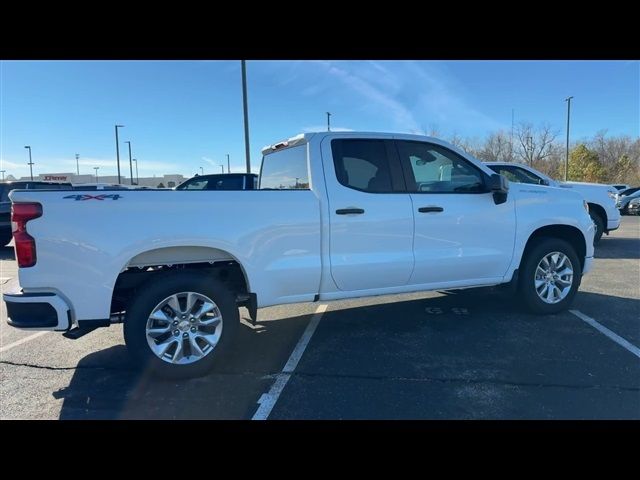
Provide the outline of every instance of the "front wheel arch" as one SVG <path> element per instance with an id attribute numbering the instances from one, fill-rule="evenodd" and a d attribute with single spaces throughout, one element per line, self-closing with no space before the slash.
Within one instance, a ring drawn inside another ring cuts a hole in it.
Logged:
<path id="1" fill-rule="evenodd" d="M 521 271 L 525 258 L 533 246 L 543 238 L 557 238 L 568 242 L 573 248 L 580 262 L 581 271 L 583 269 L 587 250 L 585 237 L 578 228 L 568 225 L 547 225 L 536 230 L 530 235 L 525 246 L 520 262 L 519 270 Z"/>

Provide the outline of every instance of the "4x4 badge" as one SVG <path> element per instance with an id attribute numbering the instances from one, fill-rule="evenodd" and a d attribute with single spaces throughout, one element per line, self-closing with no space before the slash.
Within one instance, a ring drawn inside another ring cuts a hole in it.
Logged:
<path id="1" fill-rule="evenodd" d="M 69 195 L 62 198 L 67 199 L 75 199 L 76 201 L 97 200 L 101 201 L 107 199 L 117 200 L 123 196 L 116 194 L 105 194 L 97 195 L 79 194 L 77 195 Z"/>

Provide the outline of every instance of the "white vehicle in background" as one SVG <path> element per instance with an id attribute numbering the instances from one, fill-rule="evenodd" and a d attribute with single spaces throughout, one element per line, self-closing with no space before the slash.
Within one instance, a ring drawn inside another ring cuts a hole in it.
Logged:
<path id="1" fill-rule="evenodd" d="M 630 188 L 630 185 L 626 184 L 612 184 L 614 185 L 610 185 L 618 190 L 618 192 L 621 192 L 625 190 Z"/>
<path id="2" fill-rule="evenodd" d="M 618 190 L 612 185 L 578 182 L 562 182 L 554 180 L 543 173 L 527 165 L 508 162 L 486 162 L 485 164 L 494 171 L 504 176 L 511 182 L 548 186 L 552 187 L 572 189 L 582 195 L 589 205 L 589 213 L 596 227 L 596 233 L 594 239 L 594 244 L 598 243 L 604 233 L 608 234 L 619 228 L 621 216 L 616 204 L 618 200 Z"/>
<path id="3" fill-rule="evenodd" d="M 121 184 L 109 183 L 72 183 L 72 188 L 75 190 L 101 190 L 124 189 L 128 189 L 135 188 L 135 186 Z"/>
<path id="4" fill-rule="evenodd" d="M 239 324 L 238 306 L 245 306 L 255 322 L 258 307 L 422 291 L 457 289 L 504 284 L 517 291 L 521 303 L 537 314 L 552 314 L 570 307 L 583 276 L 592 267 L 594 226 L 585 201 L 575 192 L 532 185 L 512 184 L 476 159 L 438 139 L 414 135 L 347 132 L 308 133 L 265 147 L 257 190 L 227 191 L 199 190 L 115 190 L 102 192 L 25 190 L 11 191 L 13 232 L 19 276 L 3 286 L 9 324 L 20 329 L 62 331 L 67 338 L 77 338 L 97 328 L 124 321 L 124 341 L 138 362 L 163 375 L 185 377 L 205 374 L 233 344 Z"/>

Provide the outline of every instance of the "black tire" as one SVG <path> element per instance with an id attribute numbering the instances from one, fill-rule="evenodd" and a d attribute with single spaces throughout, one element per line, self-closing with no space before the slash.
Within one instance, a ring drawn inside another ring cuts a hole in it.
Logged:
<path id="1" fill-rule="evenodd" d="M 559 239 L 543 237 L 535 241 L 533 245 L 527 249 L 526 256 L 522 260 L 519 274 L 518 285 L 519 294 L 527 307 L 532 313 L 544 315 L 557 313 L 566 310 L 572 303 L 581 282 L 582 268 L 580 261 L 573 247 L 566 241 Z M 548 254 L 556 251 L 563 253 L 569 258 L 573 269 L 573 281 L 569 292 L 565 298 L 559 302 L 554 304 L 545 303 L 538 295 L 535 288 L 535 273 L 538 265 L 543 258 Z"/>
<path id="2" fill-rule="evenodd" d="M 604 232 L 604 221 L 600 215 L 596 212 L 590 211 L 589 214 L 596 227 L 594 239 L 594 245 L 597 245 L 600 241 Z"/>
<path id="3" fill-rule="evenodd" d="M 218 279 L 191 272 L 171 272 L 171 273 L 159 275 L 141 286 L 137 295 L 127 309 L 124 325 L 124 339 L 130 353 L 144 370 L 165 378 L 191 378 L 205 375 L 230 349 L 239 327 L 239 311 L 232 293 Z M 147 321 L 154 308 L 163 300 L 173 294 L 186 291 L 199 293 L 208 297 L 216 303 L 222 317 L 222 329 L 219 341 L 210 353 L 193 363 L 183 365 L 169 363 L 157 357 L 147 343 L 146 332 Z"/>
<path id="4" fill-rule="evenodd" d="M 6 233 L 2 232 L 4 233 L 0 233 L 0 247 L 3 247 L 7 245 L 12 239 L 12 233 Z"/>

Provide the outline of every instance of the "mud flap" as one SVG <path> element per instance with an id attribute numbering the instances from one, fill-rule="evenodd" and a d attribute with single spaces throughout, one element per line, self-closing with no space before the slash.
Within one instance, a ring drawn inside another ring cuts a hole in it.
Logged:
<path id="1" fill-rule="evenodd" d="M 245 295 L 237 301 L 238 306 L 243 306 L 247 308 L 252 325 L 256 325 L 257 321 L 257 295 L 254 293 L 250 293 L 245 296 Z"/>

